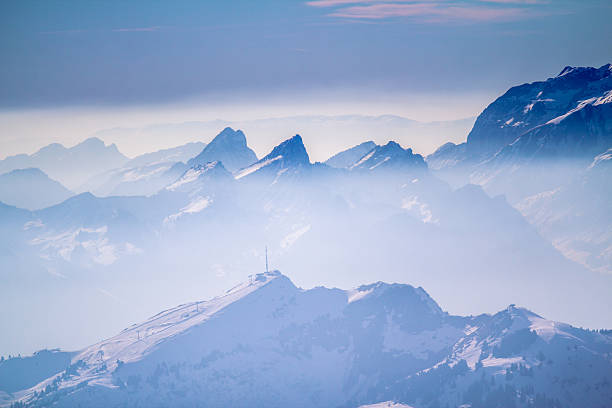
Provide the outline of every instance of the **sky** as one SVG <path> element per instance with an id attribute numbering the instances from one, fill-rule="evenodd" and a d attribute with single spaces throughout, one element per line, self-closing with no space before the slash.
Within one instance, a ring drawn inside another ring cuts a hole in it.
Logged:
<path id="1" fill-rule="evenodd" d="M 4 0 L 0 7 L 0 158 L 22 152 L 30 153 L 53 141 L 70 145 L 106 128 L 213 119 L 246 120 L 310 114 L 325 115 L 354 114 L 371 115 L 394 114 L 422 121 L 450 120 L 475 116 L 491 101 L 513 85 L 554 77 L 565 65 L 599 66 L 612 61 L 612 3 L 607 0 L 342 0 L 108 1 Z M 143 153 L 164 146 L 141 145 Z"/>

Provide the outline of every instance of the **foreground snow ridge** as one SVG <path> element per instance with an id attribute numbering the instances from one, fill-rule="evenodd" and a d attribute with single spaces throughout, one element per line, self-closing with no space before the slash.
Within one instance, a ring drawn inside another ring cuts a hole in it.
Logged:
<path id="1" fill-rule="evenodd" d="M 77 356 L 75 360 L 83 360 L 87 365 L 98 366 L 101 361 L 111 371 L 117 367 L 117 361 L 124 363 L 134 362 L 143 358 L 153 350 L 159 344 L 170 339 L 178 334 L 206 321 L 227 306 L 243 298 L 281 275 L 278 271 L 260 274 L 249 280 L 231 289 L 223 295 L 208 301 L 184 304 L 159 313 L 143 323 L 134 325 L 126 329 L 116 336 L 87 348 Z M 98 379 L 102 379 L 101 384 L 108 386 L 107 375 L 98 373 L 96 369 L 92 368 L 84 375 L 98 384 Z"/>
<path id="2" fill-rule="evenodd" d="M 547 320 L 525 309 L 512 305 L 496 314 L 464 317 L 448 315 L 423 289 L 404 284 L 375 283 L 348 290 L 320 288 L 300 289 L 277 270 L 253 275 L 245 282 L 210 300 L 185 304 L 162 312 L 111 337 L 76 353 L 68 368 L 28 390 L 15 394 L 15 398 L 26 406 L 43 407 L 195 406 L 352 407 L 380 407 L 481 406 L 486 400 L 498 406 L 537 406 L 542 402 L 562 407 L 561 399 L 582 401 L 584 406 L 609 406 L 612 396 L 609 374 L 612 370 L 612 338 L 608 332 L 594 332 Z"/>

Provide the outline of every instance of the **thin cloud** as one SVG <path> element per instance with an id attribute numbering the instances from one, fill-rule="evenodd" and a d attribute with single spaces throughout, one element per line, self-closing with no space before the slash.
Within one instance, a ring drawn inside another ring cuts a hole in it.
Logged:
<path id="1" fill-rule="evenodd" d="M 434 4 L 421 3 L 411 4 L 380 4 L 364 6 L 355 6 L 343 8 L 329 14 L 331 16 L 337 17 L 352 18 L 379 19 L 395 17 L 404 17 L 420 15 L 430 15 L 434 12 L 435 6 Z"/>
<path id="2" fill-rule="evenodd" d="M 429 1 L 425 0 L 416 1 L 412 0 L 315 0 L 305 3 L 310 6 L 324 8 L 333 8 L 327 16 L 357 21 L 362 20 L 378 21 L 387 19 L 407 17 L 426 23 L 435 23 L 456 21 L 461 22 L 480 22 L 509 21 L 528 17 L 533 14 L 530 6 L 544 4 L 548 0 L 496 0 L 458 1 L 436 0 Z"/>
<path id="3" fill-rule="evenodd" d="M 411 4 L 380 4 L 365 6 L 359 6 L 347 7 L 336 11 L 329 14 L 329 16 L 356 19 L 381 19 L 399 17 L 424 17 L 426 22 L 442 22 L 455 20 L 468 21 L 496 21 L 516 18 L 524 15 L 524 10 L 516 8 L 499 8 L 448 6 L 437 3 L 413 3 Z"/>

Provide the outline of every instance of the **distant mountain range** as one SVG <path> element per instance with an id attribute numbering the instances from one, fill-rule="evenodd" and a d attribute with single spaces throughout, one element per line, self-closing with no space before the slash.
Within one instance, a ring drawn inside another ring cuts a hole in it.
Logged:
<path id="1" fill-rule="evenodd" d="M 297 287 L 285 276 L 276 271 L 257 274 L 212 300 L 187 303 L 162 312 L 141 323 L 130 326 L 116 335 L 73 354 L 70 364 L 29 389 L 3 394 L 6 402 L 17 399 L 22 407 L 66 407 L 175 406 L 355 407 L 387 401 L 373 406 L 418 407 L 450 406 L 459 407 L 602 407 L 612 404 L 612 363 L 608 357 L 612 351 L 612 333 L 585 330 L 548 320 L 526 309 L 511 305 L 494 315 L 460 316 L 447 314 L 422 288 L 404 284 L 375 283 L 348 290 L 317 288 L 304 290 Z M 13 359 L 1 364 L 12 364 L 17 374 L 28 359 Z M 30 376 L 48 367 L 30 371 Z"/>
<path id="2" fill-rule="evenodd" d="M 324 161 L 328 152 L 342 150 L 362 140 L 371 140 L 382 145 L 390 140 L 395 140 L 403 145 L 412 147 L 415 152 L 430 153 L 438 146 L 447 141 L 458 143 L 463 142 L 475 121 L 475 117 L 444 121 L 422 122 L 396 115 L 387 115 L 373 116 L 352 114 L 354 115 L 306 115 L 247 120 L 225 120 L 195 121 L 180 123 L 164 123 L 135 128 L 112 128 L 97 132 L 93 135 L 108 142 L 120 143 L 128 140 L 135 144 L 167 146 L 170 139 L 177 145 L 196 140 L 201 140 L 203 135 L 211 135 L 226 127 L 241 129 L 252 140 L 257 140 L 261 149 L 255 152 L 260 156 L 289 135 L 298 132 L 308 141 L 307 146 L 313 153 L 313 161 Z"/>
<path id="3" fill-rule="evenodd" d="M 119 167 L 127 162 L 128 158 L 122 155 L 114 144 L 106 146 L 103 141 L 97 138 L 90 138 L 75 146 L 67 148 L 60 144 L 56 143 L 49 145 L 30 155 L 22 154 L 8 157 L 0 161 L 0 174 L 8 172 L 16 169 L 37 168 L 41 170 L 51 178 L 57 180 L 70 189 L 75 189 L 91 177 L 105 171 Z"/>
<path id="4" fill-rule="evenodd" d="M 97 197 L 89 193 L 77 195 L 55 206 L 32 212 L 8 206 L 0 207 L 0 217 L 11 221 L 2 224 L 2 271 L 12 295 L 0 300 L 0 307 L 11 307 L 12 298 L 30 287 L 24 279 L 39 287 L 52 284 L 57 291 L 40 294 L 31 302 L 49 304 L 58 293 L 81 304 L 80 310 L 62 309 L 62 316 L 78 319 L 84 309 L 97 324 L 90 330 L 101 335 L 112 328 L 104 311 L 122 305 L 116 319 L 126 321 L 159 306 L 159 299 L 178 299 L 202 288 L 196 284 L 186 289 L 185 282 L 206 282 L 204 293 L 210 294 L 240 277 L 254 263 L 262 262 L 262 246 L 267 245 L 275 266 L 292 270 L 302 283 L 311 286 L 322 284 L 332 285 L 372 278 L 414 282 L 432 289 L 451 309 L 467 313 L 492 309 L 514 302 L 593 327 L 609 326 L 609 316 L 601 311 L 611 308 L 609 293 L 611 278 L 588 271 L 563 257 L 527 223 L 525 219 L 502 198 L 489 198 L 480 187 L 468 185 L 455 191 L 428 171 L 422 157 L 392 142 L 382 146 L 376 145 L 347 169 L 334 168 L 321 163 L 312 163 L 299 134 L 277 145 L 270 153 L 251 165 L 231 173 L 218 161 L 189 168 L 164 188 L 148 197 L 130 196 Z M 36 338 L 41 316 L 28 314 L 32 339 Z M 133 298 L 128 292 L 142 290 L 142 284 L 159 295 Z M 575 301 L 566 303 L 539 294 L 549 290 Z M 460 297 L 456 293 L 478 293 L 478 296 Z"/>
<path id="5" fill-rule="evenodd" d="M 91 192 L 99 196 L 121 195 L 126 196 L 152 195 L 177 179 L 188 167 L 185 163 L 194 157 L 206 147 L 206 143 L 196 142 L 173 148 L 145 154 L 136 157 L 130 160 L 121 167 L 94 176 L 78 188 L 79 192 Z"/>
<path id="6" fill-rule="evenodd" d="M 46 208 L 31 187 L 25 201 L 0 204 L 0 274 L 7 289 L 0 299 L 0 309 L 19 311 L 5 323 L 7 330 L 23 327 L 24 319 L 31 323 L 26 329 L 30 347 L 39 342 L 50 315 L 59 324 L 78 324 L 84 329 L 69 338 L 75 348 L 116 329 L 115 325 L 137 320 L 167 303 L 214 294 L 247 274 L 255 263 L 262 263 L 265 245 L 275 267 L 290 271 L 301 286 L 358 284 L 368 279 L 411 282 L 428 288 L 453 313 L 466 314 L 497 310 L 510 303 L 518 303 L 556 319 L 591 327 L 612 326 L 609 314 L 612 262 L 609 160 L 609 65 L 601 68 L 569 68 L 557 77 L 511 89 L 482 113 L 465 145 L 446 144 L 426 159 L 394 141 L 366 142 L 338 153 L 324 163 L 313 162 L 299 134 L 286 139 L 258 158 L 248 145 L 244 133 L 227 127 L 208 144 L 191 144 L 134 158 L 118 160 L 118 164 L 91 177 L 69 199 Z M 86 161 L 83 147 L 70 154 L 58 147 L 54 148 L 75 163 Z M 115 148 L 94 141 L 101 157 Z M 518 145 L 536 140 L 542 147 L 514 150 Z M 582 133 L 570 131 L 564 123 L 582 123 Z M 18 307 L 26 292 L 31 300 L 29 307 Z M 10 185 L 4 197 L 20 197 Z M 12 347 L 25 347 L 11 338 L 3 338 Z M 48 309 L 48 315 L 33 313 L 36 308 Z M 60 333 L 55 345 L 67 339 Z M 146 290 L 149 296 L 133 296 Z M 25 156 L 32 162 L 39 155 Z"/>

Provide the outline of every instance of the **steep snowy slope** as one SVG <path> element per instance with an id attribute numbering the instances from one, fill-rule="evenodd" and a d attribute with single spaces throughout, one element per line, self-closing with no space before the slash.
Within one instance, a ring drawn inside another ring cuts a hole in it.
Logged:
<path id="1" fill-rule="evenodd" d="M 468 137 L 467 146 L 468 154 L 476 158 L 485 158 L 490 157 L 506 146 L 514 143 L 518 138 L 540 126 L 553 128 L 576 113 L 588 114 L 587 112 L 607 104 L 612 86 L 612 65 L 608 64 L 599 68 L 567 67 L 557 76 L 544 81 L 513 87 L 489 106 L 480 115 Z M 558 153 L 563 154 L 576 154 L 565 140 L 552 137 L 544 143 L 544 147 L 564 146 L 568 149 Z M 590 129 L 595 133 L 584 135 L 588 138 L 592 137 L 596 140 L 583 140 L 582 143 L 597 144 L 600 132 L 605 130 L 609 126 L 600 126 Z M 525 148 L 524 154 L 530 153 Z"/>
<path id="2" fill-rule="evenodd" d="M 242 179 L 247 177 L 251 180 L 256 180 L 266 182 L 271 178 L 274 179 L 281 176 L 285 173 L 292 175 L 299 172 L 305 168 L 309 168 L 311 164 L 307 153 L 300 135 L 296 135 L 284 141 L 273 149 L 270 153 L 260 160 L 248 166 L 243 168 L 235 173 L 235 179 Z"/>
<path id="3" fill-rule="evenodd" d="M 330 167 L 340 168 L 348 168 L 369 152 L 378 145 L 371 141 L 367 141 L 351 148 L 338 153 L 333 156 L 324 162 Z"/>
<path id="4" fill-rule="evenodd" d="M 578 172 L 594 157 L 612 146 L 612 66 L 608 64 L 599 68 L 567 67 L 558 75 L 547 80 L 513 87 L 487 107 L 478 118 L 465 144 L 456 145 L 444 145 L 427 158 L 431 167 L 438 170 L 438 174 L 456 185 L 470 181 L 482 185 L 492 194 L 506 194 L 513 203 L 528 196 L 557 187 Z"/>
<path id="5" fill-rule="evenodd" d="M 545 319 L 527 310 L 511 306 L 497 314 L 472 317 L 452 316 L 444 312 L 424 290 L 407 285 L 378 283 L 347 291 L 320 287 L 309 290 L 300 289 L 278 271 L 251 276 L 250 280 L 209 301 L 188 303 L 158 314 L 78 353 L 66 370 L 19 394 L 18 398 L 25 406 L 90 407 L 137 406 L 188 406 L 353 407 L 385 401 L 396 401 L 398 406 L 431 407 L 440 405 L 503 406 L 540 406 L 541 400 L 562 408 L 573 406 L 577 400 L 584 407 L 607 406 L 612 400 L 612 392 L 608 376 L 612 368 L 612 339 L 606 334 L 583 330 Z M 500 393 L 496 384 L 503 384 Z"/>

